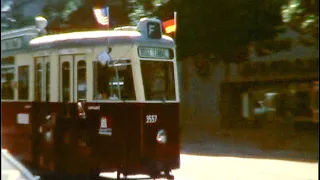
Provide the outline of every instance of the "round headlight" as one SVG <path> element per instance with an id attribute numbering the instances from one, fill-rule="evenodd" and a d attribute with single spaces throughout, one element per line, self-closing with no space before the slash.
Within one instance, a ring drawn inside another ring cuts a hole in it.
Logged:
<path id="1" fill-rule="evenodd" d="M 165 130 L 162 129 L 158 131 L 156 139 L 158 142 L 158 143 L 163 144 L 165 144 L 167 141 L 167 136 Z"/>

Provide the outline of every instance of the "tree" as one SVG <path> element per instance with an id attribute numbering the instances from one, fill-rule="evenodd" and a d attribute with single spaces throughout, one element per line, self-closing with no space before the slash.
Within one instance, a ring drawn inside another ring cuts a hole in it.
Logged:
<path id="1" fill-rule="evenodd" d="M 146 17 L 157 17 L 157 12 L 161 12 L 157 9 L 162 6 L 161 5 L 169 1 L 167 0 L 138 0 L 134 2 L 131 2 L 129 5 L 130 12 L 129 17 L 131 21 L 131 24 L 136 25 L 141 18 Z"/>
<path id="2" fill-rule="evenodd" d="M 235 61 L 240 58 L 238 56 L 243 54 L 243 47 L 254 41 L 258 41 L 274 37 L 278 31 L 276 27 L 282 23 L 280 8 L 284 2 L 280 0 L 250 0 L 246 1 L 238 0 L 231 0 L 227 1 L 221 0 L 210 1 L 200 0 L 198 1 L 185 0 L 181 1 L 177 1 L 176 7 L 178 12 L 177 23 L 177 44 L 179 56 L 181 58 L 188 56 L 192 56 L 196 54 L 212 54 L 226 61 Z"/>
<path id="3" fill-rule="evenodd" d="M 79 9 L 82 4 L 79 0 L 71 0 L 66 4 L 67 3 L 62 1 L 58 2 L 52 2 L 47 1 L 42 10 L 42 12 L 40 15 L 44 17 L 48 20 L 48 24 L 47 28 L 49 32 L 52 30 L 60 29 L 64 27 L 67 24 L 65 23 L 68 19 L 68 16 L 78 9 Z M 69 6 L 72 4 L 76 5 L 73 7 Z"/>
<path id="4" fill-rule="evenodd" d="M 306 38 L 302 38 L 300 41 L 306 45 L 309 45 L 318 47 L 318 29 L 319 17 L 318 0 L 290 0 L 288 3 L 282 6 L 282 12 L 283 20 L 289 27 L 298 32 L 304 35 L 308 35 L 312 37 L 312 39 L 307 40 Z"/>
<path id="5" fill-rule="evenodd" d="M 127 7 L 127 0 L 121 0 L 120 3 L 110 3 L 110 1 L 96 0 L 95 1 L 89 0 L 71 0 L 66 3 L 61 2 L 53 4 L 51 3 L 46 4 L 43 10 L 43 16 L 47 18 L 49 23 L 48 29 L 52 31 L 57 31 L 66 30 L 70 31 L 79 30 L 88 30 L 104 28 L 106 27 L 99 26 L 95 19 L 93 12 L 94 7 L 100 8 L 104 6 L 108 6 L 110 11 L 110 25 L 111 27 L 127 25 L 129 24 L 129 21 Z"/>
<path id="6" fill-rule="evenodd" d="M 1 20 L 2 30 L 6 31 L 4 30 L 16 29 L 31 25 L 34 25 L 34 17 L 26 16 L 24 16 L 23 9 L 23 7 L 30 3 L 30 1 L 6 1 L 1 4 L 1 12 L 2 10 Z"/>

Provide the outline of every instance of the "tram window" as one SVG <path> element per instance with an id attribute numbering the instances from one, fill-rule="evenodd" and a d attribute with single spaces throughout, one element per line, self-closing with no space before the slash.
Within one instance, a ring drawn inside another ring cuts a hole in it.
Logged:
<path id="1" fill-rule="evenodd" d="M 41 101 L 42 91 L 42 64 L 40 63 L 39 62 L 36 66 L 35 82 L 35 101 Z"/>
<path id="2" fill-rule="evenodd" d="M 12 82 L 14 78 L 14 67 L 2 67 L 1 70 L 1 98 L 4 99 L 13 99 L 14 97 L 14 91 L 12 86 Z"/>
<path id="3" fill-rule="evenodd" d="M 62 65 L 62 89 L 63 97 L 63 101 L 70 101 L 70 66 L 69 62 L 64 62 Z"/>
<path id="4" fill-rule="evenodd" d="M 145 92 L 146 100 L 176 100 L 175 91 L 174 70 L 173 66 L 173 62 L 145 61 L 141 61 L 141 67 Z"/>
<path id="5" fill-rule="evenodd" d="M 133 78 L 131 64 L 126 61 L 120 61 L 115 64 L 111 65 L 102 65 L 98 62 L 93 62 L 94 72 L 94 99 L 97 100 L 118 100 L 122 99 L 129 100 L 136 100 L 133 82 Z"/>
<path id="6" fill-rule="evenodd" d="M 49 101 L 50 99 L 50 64 L 48 61 L 46 64 L 46 101 Z"/>
<path id="7" fill-rule="evenodd" d="M 77 99 L 80 100 L 86 100 L 86 92 L 87 88 L 86 77 L 86 62 L 84 60 L 80 60 L 82 61 L 79 61 L 77 67 L 78 67 L 77 76 Z"/>
<path id="8" fill-rule="evenodd" d="M 18 69 L 18 99 L 21 100 L 28 100 L 29 98 L 29 66 L 19 66 Z"/>

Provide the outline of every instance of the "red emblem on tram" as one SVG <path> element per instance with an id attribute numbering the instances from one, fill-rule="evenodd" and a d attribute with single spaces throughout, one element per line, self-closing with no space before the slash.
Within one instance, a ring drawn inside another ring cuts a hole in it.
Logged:
<path id="1" fill-rule="evenodd" d="M 99 134 L 102 135 L 107 135 L 111 136 L 112 134 L 112 126 L 110 118 L 104 116 L 100 118 L 100 125 Z"/>

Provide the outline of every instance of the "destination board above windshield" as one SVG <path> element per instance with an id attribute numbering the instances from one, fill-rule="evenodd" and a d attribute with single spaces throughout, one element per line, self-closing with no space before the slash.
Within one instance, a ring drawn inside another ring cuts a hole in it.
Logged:
<path id="1" fill-rule="evenodd" d="M 167 48 L 149 47 L 138 47 L 138 54 L 140 58 L 144 58 L 161 59 L 172 59 L 174 56 L 173 50 L 171 48 Z"/>

